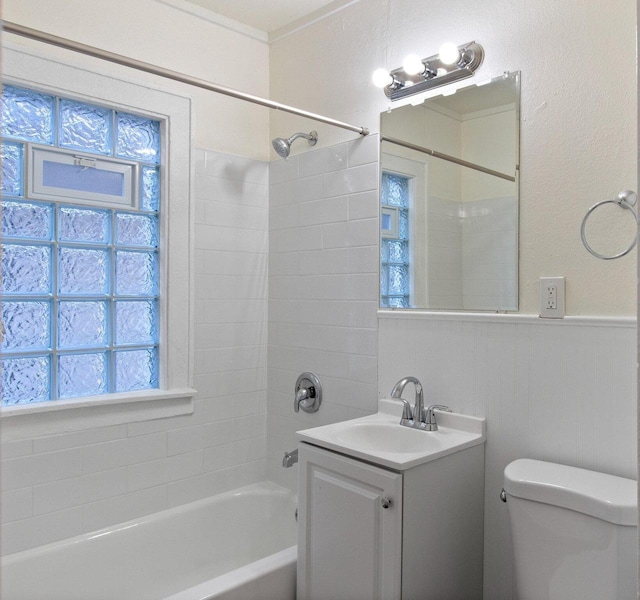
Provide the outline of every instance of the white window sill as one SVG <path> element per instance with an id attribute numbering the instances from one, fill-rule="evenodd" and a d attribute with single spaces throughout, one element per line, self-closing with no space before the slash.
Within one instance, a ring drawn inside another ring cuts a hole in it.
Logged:
<path id="1" fill-rule="evenodd" d="M 0 420 L 1 434 L 3 442 L 53 435 L 100 427 L 192 414 L 194 410 L 194 397 L 197 392 L 192 387 L 166 390 L 148 390 L 123 394 L 116 394 L 71 400 L 61 400 L 36 404 L 4 407 L 0 407 Z"/>

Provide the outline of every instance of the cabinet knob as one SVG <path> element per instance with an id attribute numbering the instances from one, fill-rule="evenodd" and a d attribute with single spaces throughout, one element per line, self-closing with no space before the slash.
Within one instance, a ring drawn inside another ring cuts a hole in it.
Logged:
<path id="1" fill-rule="evenodd" d="M 382 497 L 380 501 L 381 505 L 383 509 L 387 509 L 391 506 L 392 502 L 392 500 L 391 499 L 386 497 Z"/>

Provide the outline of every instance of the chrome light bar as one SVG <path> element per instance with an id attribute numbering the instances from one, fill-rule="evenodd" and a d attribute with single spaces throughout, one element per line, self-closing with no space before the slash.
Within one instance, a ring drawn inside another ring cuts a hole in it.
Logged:
<path id="1" fill-rule="evenodd" d="M 484 51 L 481 45 L 473 41 L 466 44 L 457 46 L 457 59 L 455 55 L 456 46 L 452 47 L 454 54 L 454 59 L 451 63 L 443 57 L 442 52 L 428 57 L 421 60 L 423 67 L 417 74 L 408 74 L 404 67 L 397 68 L 389 73 L 390 81 L 384 88 L 385 95 L 394 101 L 472 76 L 484 60 Z"/>

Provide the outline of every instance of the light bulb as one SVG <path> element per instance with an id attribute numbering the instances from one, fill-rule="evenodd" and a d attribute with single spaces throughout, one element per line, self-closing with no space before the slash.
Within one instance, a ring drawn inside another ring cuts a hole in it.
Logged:
<path id="1" fill-rule="evenodd" d="M 372 81 L 375 86 L 381 88 L 385 88 L 393 82 L 393 78 L 387 70 L 383 68 L 379 68 L 374 71 L 372 75 Z"/>
<path id="2" fill-rule="evenodd" d="M 415 75 L 422 74 L 425 70 L 425 66 L 421 59 L 415 54 L 409 54 L 404 60 L 402 65 L 404 72 L 410 75 Z"/>
<path id="3" fill-rule="evenodd" d="M 449 65 L 457 63 L 460 57 L 460 53 L 457 46 L 452 43 L 445 43 L 440 47 L 439 52 L 439 57 L 440 61 L 444 64 Z"/>

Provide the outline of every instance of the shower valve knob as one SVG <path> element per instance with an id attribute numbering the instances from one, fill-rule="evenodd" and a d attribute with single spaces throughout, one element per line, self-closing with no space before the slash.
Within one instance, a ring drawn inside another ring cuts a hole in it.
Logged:
<path id="1" fill-rule="evenodd" d="M 316 412 L 320 407 L 322 400 L 322 387 L 316 375 L 310 372 L 304 372 L 297 379 L 294 391 L 295 395 L 294 404 L 294 411 L 298 413 L 301 408 L 304 412 L 311 413 Z"/>

